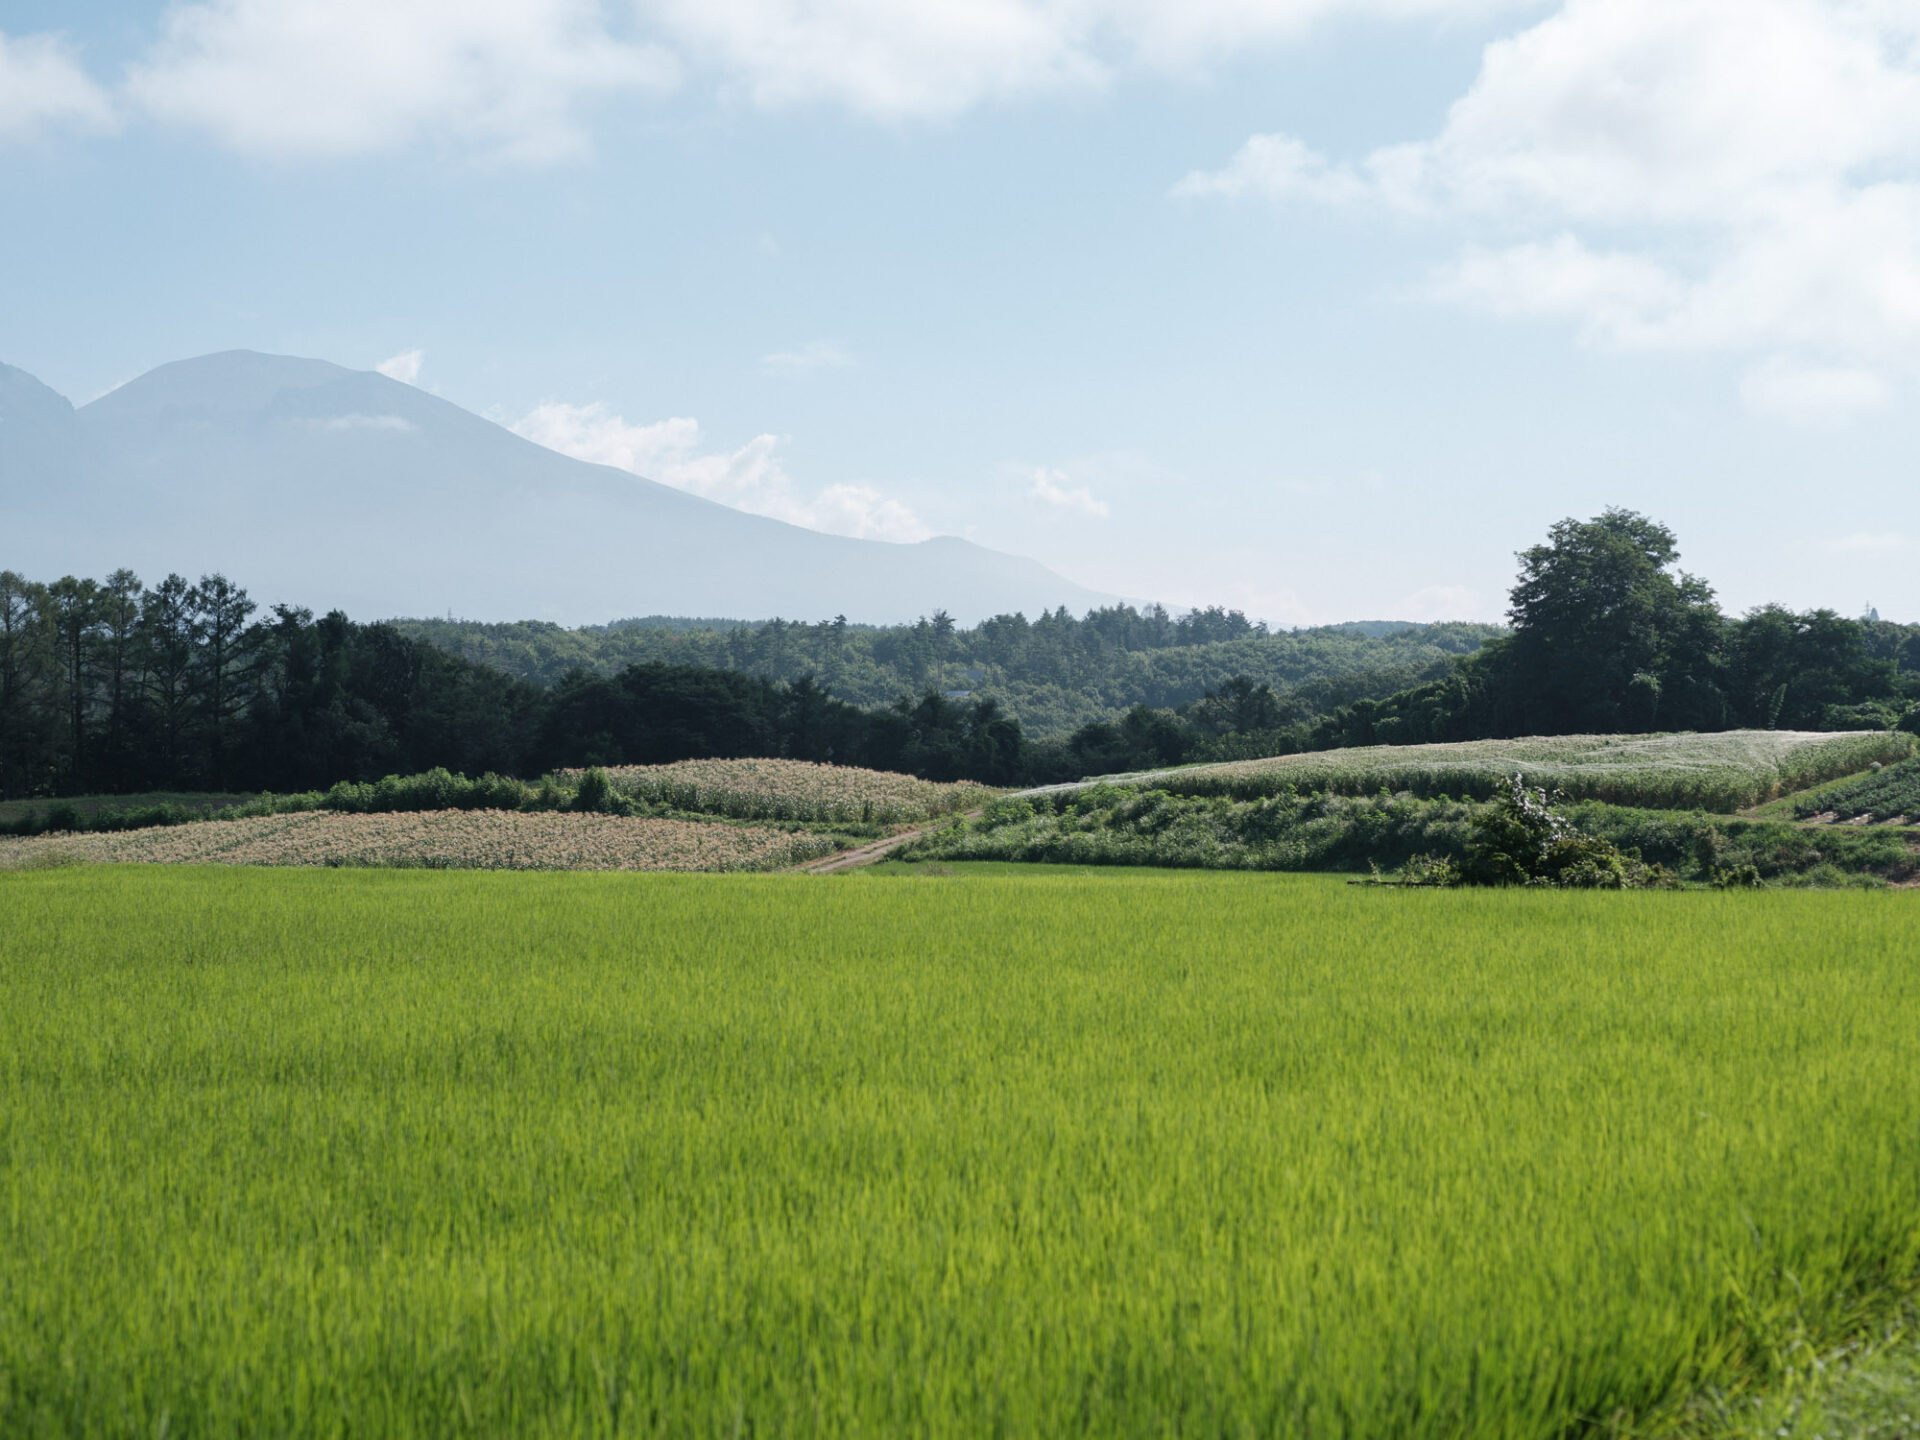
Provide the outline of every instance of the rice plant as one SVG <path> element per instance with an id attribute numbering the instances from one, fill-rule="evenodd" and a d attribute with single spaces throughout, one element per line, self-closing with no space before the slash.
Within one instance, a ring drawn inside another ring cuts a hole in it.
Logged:
<path id="1" fill-rule="evenodd" d="M 1886 1321 L 1920 1275 L 1920 999 L 1910 894 L 1390 891 L 1291 877 L 1189 873 L 842 878 L 97 867 L 0 876 L 0 1435 L 1248 1435 L 1548 1438 L 1587 1428 L 1637 1434 L 1775 1380 L 1787 1366 Z"/>

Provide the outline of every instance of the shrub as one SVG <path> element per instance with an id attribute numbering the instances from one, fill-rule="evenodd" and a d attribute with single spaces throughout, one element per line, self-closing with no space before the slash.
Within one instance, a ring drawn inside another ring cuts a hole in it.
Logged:
<path id="1" fill-rule="evenodd" d="M 1645 865 L 1629 857 L 1605 838 L 1582 832 L 1553 808 L 1553 802 L 1565 798 L 1529 786 L 1517 775 L 1503 781 L 1492 803 L 1473 818 L 1473 835 L 1459 870 L 1461 884 L 1623 889 L 1643 887 L 1661 878 Z"/>

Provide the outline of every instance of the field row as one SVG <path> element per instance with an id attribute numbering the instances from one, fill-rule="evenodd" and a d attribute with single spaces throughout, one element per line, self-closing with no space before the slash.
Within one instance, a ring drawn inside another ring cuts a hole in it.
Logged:
<path id="1" fill-rule="evenodd" d="M 436 811 L 364 815 L 313 811 L 120 832 L 0 838 L 0 870 L 89 862 L 529 870 L 735 871 L 782 868 L 833 852 L 834 841 L 807 833 L 723 823 L 549 812 Z"/>

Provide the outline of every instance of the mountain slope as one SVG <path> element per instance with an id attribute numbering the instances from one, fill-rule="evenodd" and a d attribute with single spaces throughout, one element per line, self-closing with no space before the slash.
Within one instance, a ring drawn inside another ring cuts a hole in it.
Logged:
<path id="1" fill-rule="evenodd" d="M 151 581 L 168 571 L 222 570 L 263 600 L 342 609 L 358 617 L 452 613 L 482 619 L 542 618 L 579 625 L 649 612 L 897 621 L 944 608 L 964 622 L 1002 611 L 1088 606 L 1108 600 L 1029 561 L 947 537 L 907 546 L 827 535 L 737 511 L 615 469 L 563 457 L 436 397 L 383 376 L 310 360 L 231 351 L 163 366 L 77 410 L 24 372 L 0 366 L 0 565 L 36 576 L 99 574 L 124 563 Z"/>

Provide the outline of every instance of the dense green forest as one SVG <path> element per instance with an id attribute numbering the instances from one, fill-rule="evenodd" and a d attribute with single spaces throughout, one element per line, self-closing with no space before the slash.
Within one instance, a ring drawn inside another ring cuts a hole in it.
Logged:
<path id="1" fill-rule="evenodd" d="M 1360 699 L 1379 698 L 1449 673 L 1451 663 L 1502 632 L 1498 627 L 1460 623 L 1421 626 L 1374 621 L 1275 633 L 1237 611 L 1209 607 L 1174 618 L 1161 607 L 1114 606 L 1076 618 L 1062 608 L 1030 620 L 1016 613 L 962 629 L 942 612 L 908 626 L 854 626 L 841 619 L 820 623 L 691 621 L 654 617 L 574 630 L 539 622 L 492 624 L 451 620 L 392 621 L 399 633 L 544 686 L 557 683 L 573 669 L 612 676 L 631 664 L 662 663 L 730 670 L 788 683 L 810 676 L 837 697 L 861 706 L 878 706 L 930 690 L 957 698 L 991 694 L 1032 739 L 1061 739 L 1091 722 L 1114 720 L 1134 705 L 1170 710 L 1193 704 L 1238 675 L 1276 694 L 1283 723 L 1313 720 Z"/>
<path id="2" fill-rule="evenodd" d="M 957 701 L 932 694 L 866 710 L 833 698 L 806 678 L 788 686 L 738 672 L 657 664 L 632 665 L 613 677 L 576 672 L 545 688 L 410 639 L 391 627 L 279 606 L 261 617 L 246 593 L 216 574 L 191 585 L 177 574 L 149 589 L 124 569 L 99 582 L 68 577 L 43 585 L 0 571 L 0 796 L 156 791 L 298 791 L 441 766 L 466 773 L 536 774 L 558 766 L 663 762 L 690 757 L 779 755 L 1008 785 L 1024 777 L 1030 760 L 1020 729 L 989 699 Z"/>

